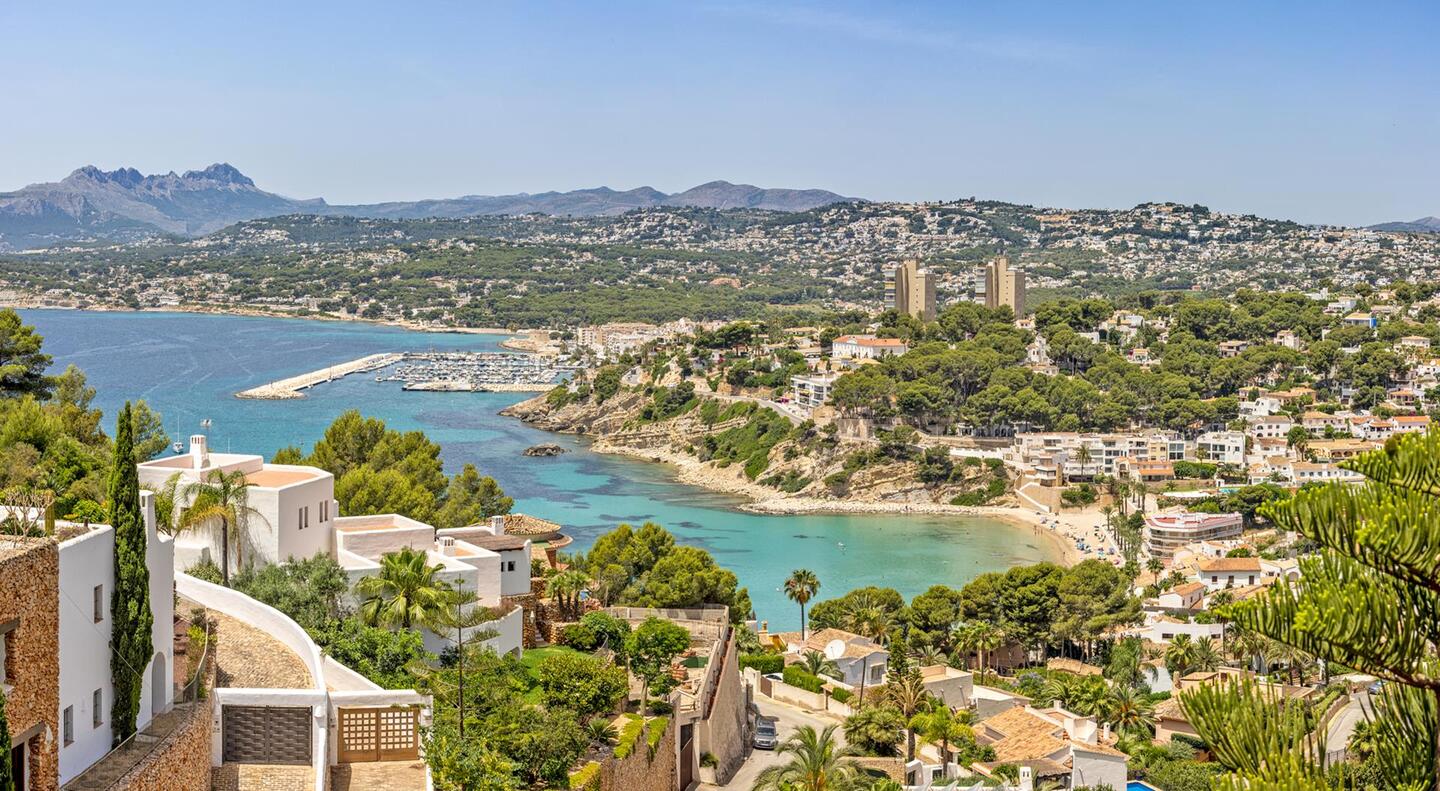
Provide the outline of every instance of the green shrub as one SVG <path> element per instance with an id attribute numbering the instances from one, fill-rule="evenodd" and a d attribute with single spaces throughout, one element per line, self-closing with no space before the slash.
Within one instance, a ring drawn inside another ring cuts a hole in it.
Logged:
<path id="1" fill-rule="evenodd" d="M 784 683 L 810 692 L 819 693 L 823 690 L 824 683 L 820 678 L 809 673 L 796 664 L 784 667 L 783 674 Z"/>
<path id="2" fill-rule="evenodd" d="M 620 731 L 614 753 L 615 757 L 622 760 L 630 755 L 644 727 L 644 719 L 636 715 L 626 715 L 626 722 Z"/>
<path id="3" fill-rule="evenodd" d="M 577 771 L 569 775 L 569 788 L 578 791 L 598 791 L 600 784 L 600 771 L 601 765 L 595 761 L 589 761 Z"/>
<path id="4" fill-rule="evenodd" d="M 760 674 L 783 673 L 784 669 L 784 658 L 781 654 L 762 653 L 760 654 L 744 654 L 739 659 L 739 665 L 741 669 L 754 667 Z"/>
<path id="5" fill-rule="evenodd" d="M 663 716 L 652 719 L 647 725 L 647 737 L 648 757 L 653 760 L 657 749 L 664 736 L 668 723 L 668 718 Z"/>
<path id="6" fill-rule="evenodd" d="M 562 645 L 571 647 L 581 651 L 593 651 L 598 643 L 598 638 L 593 629 L 582 623 L 572 623 L 561 628 L 558 642 Z"/>
<path id="7" fill-rule="evenodd" d="M 855 694 L 845 688 L 837 687 L 830 688 L 830 694 L 833 699 L 841 703 L 847 703 L 854 698 Z"/>

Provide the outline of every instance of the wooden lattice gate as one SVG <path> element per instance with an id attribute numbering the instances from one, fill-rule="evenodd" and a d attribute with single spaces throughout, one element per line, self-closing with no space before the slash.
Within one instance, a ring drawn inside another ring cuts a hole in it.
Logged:
<path id="1" fill-rule="evenodd" d="M 416 760 L 419 756 L 419 709 L 415 707 L 393 707 L 389 708 L 339 708 L 338 761 L 343 763 Z"/>

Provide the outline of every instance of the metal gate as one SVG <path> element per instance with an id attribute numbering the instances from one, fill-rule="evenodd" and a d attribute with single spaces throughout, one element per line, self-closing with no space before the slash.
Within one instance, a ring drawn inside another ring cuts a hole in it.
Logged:
<path id="1" fill-rule="evenodd" d="M 227 706 L 223 707 L 222 720 L 223 742 L 223 760 L 227 762 L 307 765 L 311 762 L 312 734 L 312 713 L 309 707 Z"/>
<path id="2" fill-rule="evenodd" d="M 416 760 L 419 756 L 419 707 L 392 707 L 388 708 L 339 708 L 338 761 L 344 763 Z"/>

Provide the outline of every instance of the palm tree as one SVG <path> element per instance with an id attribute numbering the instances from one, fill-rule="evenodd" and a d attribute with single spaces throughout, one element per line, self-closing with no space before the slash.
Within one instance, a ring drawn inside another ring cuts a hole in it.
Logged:
<path id="1" fill-rule="evenodd" d="M 998 626 L 982 621 L 973 624 L 963 631 L 961 636 L 962 642 L 968 649 L 978 653 L 981 684 L 988 669 L 987 654 L 991 654 L 1004 645 L 1005 637 L 1004 633 Z"/>
<path id="2" fill-rule="evenodd" d="M 1141 696 L 1131 687 L 1115 684 L 1110 690 L 1104 706 L 1104 714 L 1118 733 L 1130 733 L 1148 737 L 1153 731 L 1155 722 L 1152 702 Z"/>
<path id="3" fill-rule="evenodd" d="M 408 630 L 414 625 L 427 624 L 438 621 L 454 595 L 448 584 L 436 578 L 443 566 L 426 564 L 427 554 L 407 547 L 382 556 L 379 574 L 362 578 L 355 584 L 355 592 L 362 600 L 359 614 L 367 625 L 390 627 L 399 626 Z"/>
<path id="4" fill-rule="evenodd" d="M 862 598 L 860 604 L 847 613 L 846 620 L 850 631 L 861 636 L 869 638 L 880 646 L 884 646 L 888 644 L 893 621 L 891 614 L 867 598 Z M 869 673 L 869 653 L 862 658 L 862 671 L 859 692 L 859 703 L 864 704 L 864 693 Z"/>
<path id="5" fill-rule="evenodd" d="M 799 728 L 777 748 L 777 755 L 787 760 L 783 763 L 766 768 L 757 778 L 752 791 L 859 791 L 869 782 L 850 757 L 854 752 L 841 746 L 835 734 L 837 725 L 830 725 L 818 732 L 809 725 Z"/>
<path id="6" fill-rule="evenodd" d="M 929 707 L 931 698 L 926 691 L 922 677 L 916 669 L 903 674 L 886 685 L 884 692 L 885 698 L 899 710 L 903 716 L 906 724 L 907 746 L 907 760 L 913 760 L 915 755 L 915 729 L 911 724 L 911 720 L 922 711 Z"/>
<path id="7" fill-rule="evenodd" d="M 157 527 L 160 532 L 167 534 L 173 534 L 177 530 L 176 515 L 176 508 L 180 491 L 179 487 L 182 479 L 182 474 L 177 472 L 169 476 L 154 497 Z"/>
<path id="8" fill-rule="evenodd" d="M 243 550 L 246 528 L 250 516 L 259 516 L 259 512 L 248 505 L 248 490 L 250 485 L 244 472 L 240 470 L 228 472 L 213 469 L 205 480 L 188 483 L 183 490 L 184 498 L 192 504 L 180 517 L 179 529 L 191 529 L 198 525 L 218 520 L 221 527 L 221 570 L 223 583 L 229 587 L 229 550 L 233 526 L 236 549 L 236 566 L 243 566 Z"/>
<path id="9" fill-rule="evenodd" d="M 1167 671 L 1171 674 L 1172 679 L 1177 680 L 1190 672 L 1195 667 L 1195 655 L 1196 647 L 1189 634 L 1180 634 L 1173 637 L 1165 653 L 1165 663 Z"/>
<path id="10" fill-rule="evenodd" d="M 590 579 L 585 573 L 575 569 L 569 569 L 550 578 L 547 584 L 547 595 L 553 598 L 563 617 L 578 619 L 580 615 L 581 603 L 580 594 L 587 589 Z"/>
<path id="11" fill-rule="evenodd" d="M 922 667 L 927 667 L 937 665 L 943 665 L 947 663 L 948 659 L 944 653 L 936 645 L 927 645 L 916 651 L 912 652 L 912 657 L 916 665 Z"/>
<path id="12" fill-rule="evenodd" d="M 1158 581 L 1160 573 L 1164 570 L 1164 564 L 1160 559 L 1152 556 L 1146 563 L 1146 567 L 1156 579 Z"/>
<path id="13" fill-rule="evenodd" d="M 806 569 L 795 569 L 784 583 L 784 588 L 787 598 L 799 604 L 801 613 L 802 641 L 806 638 L 806 606 L 820 587 L 820 583 L 816 574 Z"/>
<path id="14" fill-rule="evenodd" d="M 1223 662 L 1223 656 L 1213 637 L 1205 637 L 1193 642 L 1192 670 L 1197 671 L 1212 672 L 1218 670 Z"/>
<path id="15" fill-rule="evenodd" d="M 800 665 L 805 671 L 815 676 L 827 676 L 838 679 L 839 673 L 838 666 L 834 660 L 828 658 L 821 652 L 812 650 L 804 652 Z"/>
<path id="16" fill-rule="evenodd" d="M 940 747 L 942 763 L 949 763 L 951 759 L 949 746 L 953 742 L 974 737 L 974 733 L 969 724 L 970 715 L 968 711 L 956 713 L 942 703 L 937 702 L 913 717 L 910 722 L 911 729 L 918 732 L 925 741 Z"/>

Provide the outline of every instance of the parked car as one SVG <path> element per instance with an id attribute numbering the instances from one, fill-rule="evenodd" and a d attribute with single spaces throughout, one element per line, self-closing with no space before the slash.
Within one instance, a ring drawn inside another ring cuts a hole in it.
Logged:
<path id="1" fill-rule="evenodd" d="M 774 720 L 762 718 L 757 721 L 754 733 L 752 737 L 752 744 L 755 749 L 774 750 L 778 745 L 778 731 Z"/>

